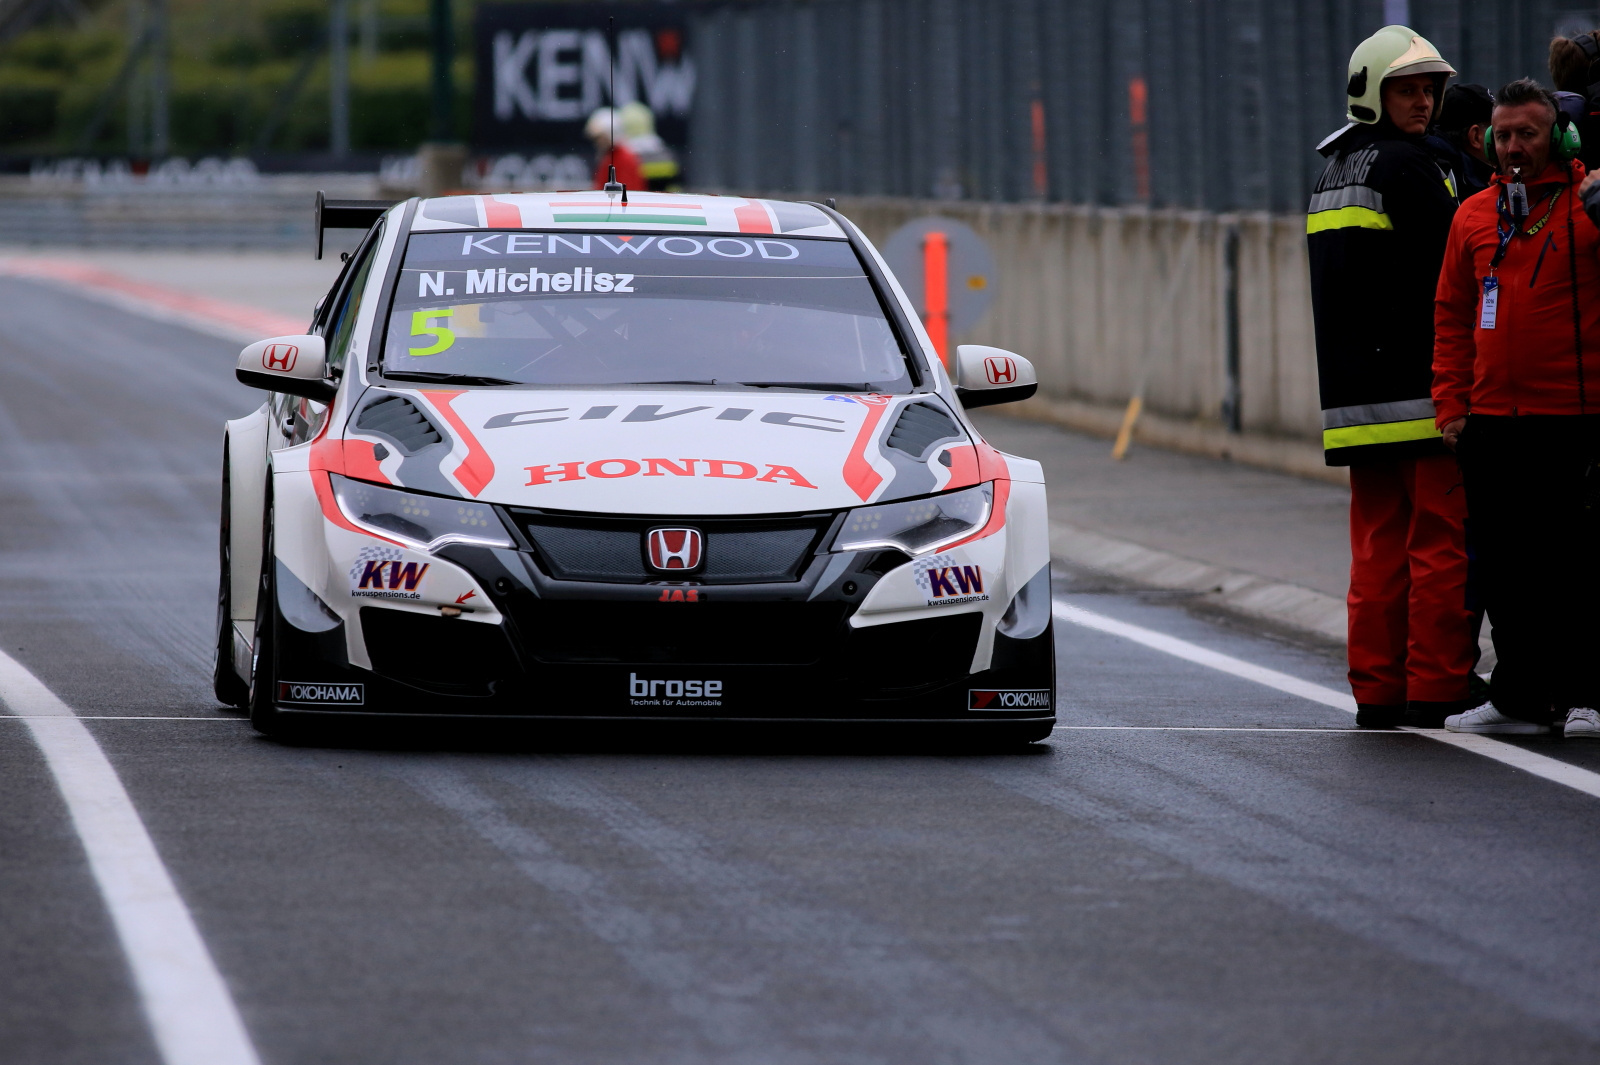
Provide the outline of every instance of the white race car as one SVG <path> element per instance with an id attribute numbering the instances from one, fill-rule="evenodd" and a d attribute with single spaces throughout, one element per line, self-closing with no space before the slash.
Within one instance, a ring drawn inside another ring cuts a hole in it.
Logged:
<path id="1" fill-rule="evenodd" d="M 418 198 L 395 205 L 319 203 L 319 226 L 371 225 L 304 335 L 264 339 L 241 352 L 237 378 L 271 393 L 264 407 L 226 425 L 215 692 L 268 734 L 341 715 L 592 721 L 792 721 L 951 726 L 1005 741 L 1044 738 L 1055 723 L 1046 492 L 1039 463 L 1000 453 L 983 440 L 963 409 L 1024 398 L 1037 387 L 1027 360 L 999 349 L 964 345 L 954 354 L 952 382 L 907 297 L 876 250 L 850 221 L 824 205 L 712 196 L 587 192 Z"/>

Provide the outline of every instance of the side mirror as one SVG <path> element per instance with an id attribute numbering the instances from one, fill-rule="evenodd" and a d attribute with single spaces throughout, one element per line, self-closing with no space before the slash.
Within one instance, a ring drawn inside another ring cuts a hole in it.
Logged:
<path id="1" fill-rule="evenodd" d="M 303 397 L 325 403 L 332 402 L 339 383 L 326 378 L 325 339 L 315 335 L 291 335 L 265 339 L 245 347 L 240 353 L 236 369 L 236 378 L 247 386 Z"/>
<path id="2" fill-rule="evenodd" d="M 982 345 L 960 345 L 956 347 L 954 373 L 957 395 L 964 408 L 968 409 L 1023 400 L 1034 395 L 1038 388 L 1036 373 L 1029 360 L 1006 350 Z"/>

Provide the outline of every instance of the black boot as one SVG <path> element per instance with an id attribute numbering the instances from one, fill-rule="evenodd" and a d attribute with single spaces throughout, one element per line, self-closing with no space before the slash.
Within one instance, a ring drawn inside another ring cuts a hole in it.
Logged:
<path id="1" fill-rule="evenodd" d="M 1409 701 L 1405 709 L 1402 723 L 1409 727 L 1429 729 L 1438 729 L 1443 728 L 1445 717 L 1462 713 L 1482 704 L 1483 700 L 1475 701 L 1468 699 L 1464 700 L 1436 702 Z"/>
<path id="2" fill-rule="evenodd" d="M 1360 728 L 1395 728 L 1403 723 L 1407 708 L 1403 705 L 1369 704 L 1357 703 L 1356 725 Z"/>
<path id="3" fill-rule="evenodd" d="M 1436 729 L 1443 727 L 1445 717 L 1467 712 L 1489 701 L 1489 684 L 1476 674 L 1469 674 L 1468 695 L 1464 700 L 1437 702 L 1409 701 L 1404 714 L 1403 724 L 1410 727 Z"/>

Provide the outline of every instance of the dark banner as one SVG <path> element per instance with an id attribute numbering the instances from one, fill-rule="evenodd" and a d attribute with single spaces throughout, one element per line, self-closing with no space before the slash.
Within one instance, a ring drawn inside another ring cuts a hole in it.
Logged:
<path id="1" fill-rule="evenodd" d="M 688 119 L 695 89 L 695 68 L 686 49 L 686 19 L 681 7 L 652 4 L 484 3 L 477 7 L 475 34 L 476 69 L 474 147 L 488 151 L 585 151 L 584 122 L 596 108 L 639 101 L 653 109 L 657 133 L 669 147 L 681 150 L 686 140 Z M 607 15 L 616 17 L 615 56 L 607 32 Z M 615 64 L 615 102 L 611 94 L 612 60 Z"/>

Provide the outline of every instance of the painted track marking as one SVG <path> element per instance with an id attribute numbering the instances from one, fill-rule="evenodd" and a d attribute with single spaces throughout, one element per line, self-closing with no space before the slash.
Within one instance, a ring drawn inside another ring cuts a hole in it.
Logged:
<path id="1" fill-rule="evenodd" d="M 138 715 L 91 715 L 75 714 L 76 719 L 80 721 L 92 720 L 181 721 L 219 721 L 248 724 L 248 718 L 205 717 L 195 715 L 173 716 Z M 22 720 L 53 719 L 60 715 L 32 715 L 0 713 L 0 720 Z"/>
<path id="2" fill-rule="evenodd" d="M 166 1065 L 259 1065 L 259 1060 L 227 988 L 127 792 L 100 746 L 74 712 L 19 662 L 0 651 L 0 700 L 24 719 L 59 788 L 127 958 L 158 1049 Z"/>
<path id="3" fill-rule="evenodd" d="M 1157 631 L 1111 618 L 1055 599 L 1053 606 L 1054 617 L 1065 622 L 1115 635 L 1184 660 L 1354 714 L 1356 706 L 1352 695 L 1239 659 Z M 1402 729 L 1409 732 L 1480 755 L 1600 799 L 1600 774 L 1480 734 L 1458 734 L 1440 730 Z"/>

